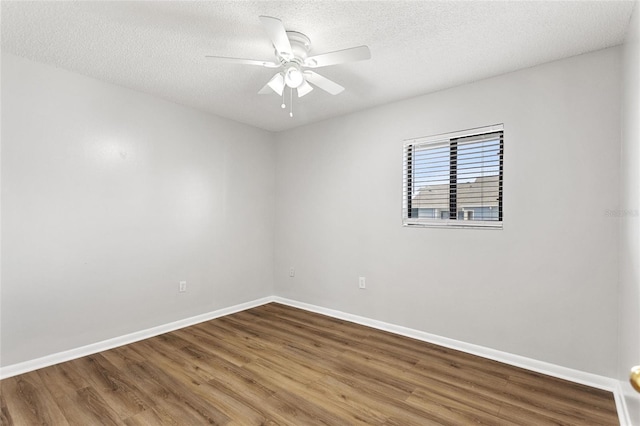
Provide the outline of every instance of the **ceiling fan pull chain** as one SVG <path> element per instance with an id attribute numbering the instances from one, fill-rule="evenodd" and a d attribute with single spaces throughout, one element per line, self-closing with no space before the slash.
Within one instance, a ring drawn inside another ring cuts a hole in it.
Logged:
<path id="1" fill-rule="evenodd" d="M 285 97 L 285 91 L 283 87 L 282 94 L 282 102 L 281 107 L 283 110 L 286 106 L 284 99 Z"/>
<path id="2" fill-rule="evenodd" d="M 290 117 L 293 117 L 293 88 L 290 88 Z"/>

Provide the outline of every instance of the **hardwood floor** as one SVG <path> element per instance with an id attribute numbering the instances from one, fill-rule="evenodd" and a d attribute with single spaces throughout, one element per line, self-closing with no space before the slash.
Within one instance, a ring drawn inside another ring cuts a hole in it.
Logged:
<path id="1" fill-rule="evenodd" d="M 539 374 L 460 352 L 278 304 L 269 304 L 146 340 L 0 381 L 0 424 L 5 425 L 95 425 L 190 425 L 213 424 L 255 425 L 365 425 L 494 424 L 541 425 L 545 424 L 618 425 L 614 399 L 611 393 Z"/>

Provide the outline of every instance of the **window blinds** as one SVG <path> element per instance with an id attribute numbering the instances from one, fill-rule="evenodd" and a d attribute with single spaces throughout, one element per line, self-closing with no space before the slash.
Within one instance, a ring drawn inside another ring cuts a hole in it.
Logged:
<path id="1" fill-rule="evenodd" d="M 501 227 L 503 218 L 503 161 L 504 141 L 502 124 L 483 128 L 405 141 L 404 147 L 403 188 L 403 224 L 408 225 L 467 227 Z"/>

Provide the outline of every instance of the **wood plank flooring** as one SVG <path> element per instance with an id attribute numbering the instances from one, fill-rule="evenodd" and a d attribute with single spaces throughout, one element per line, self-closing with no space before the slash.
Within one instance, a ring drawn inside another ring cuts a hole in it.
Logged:
<path id="1" fill-rule="evenodd" d="M 460 352 L 328 317 L 277 304 L 268 304 L 139 342 L 0 381 L 0 424 L 5 425 L 165 425 L 424 425 L 507 424 L 528 425 L 618 425 L 613 395 L 607 392 L 546 376 Z"/>

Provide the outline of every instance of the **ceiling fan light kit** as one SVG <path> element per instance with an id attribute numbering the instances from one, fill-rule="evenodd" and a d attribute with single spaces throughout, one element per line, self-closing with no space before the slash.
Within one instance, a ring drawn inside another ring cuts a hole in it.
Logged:
<path id="1" fill-rule="evenodd" d="M 286 85 L 291 88 L 297 88 L 301 86 L 304 81 L 304 77 L 301 70 L 299 65 L 294 62 L 290 62 L 287 66 L 289 67 L 285 70 L 284 79 Z"/>
<path id="2" fill-rule="evenodd" d="M 337 95 L 343 91 L 344 87 L 306 68 L 315 68 L 362 60 L 370 59 L 371 55 L 368 46 L 361 46 L 308 57 L 311 46 L 311 41 L 306 35 L 295 31 L 286 31 L 281 20 L 273 17 L 265 16 L 259 16 L 260 20 L 273 45 L 276 61 L 272 62 L 260 60 L 224 57 L 207 55 L 206 57 L 223 62 L 262 66 L 268 68 L 281 68 L 280 72 L 273 76 L 269 81 L 258 93 L 263 94 L 274 92 L 282 97 L 282 108 L 287 107 L 284 101 L 285 93 L 285 88 L 289 87 L 290 107 L 289 115 L 293 118 L 293 90 L 296 90 L 298 97 L 304 96 L 312 91 L 315 86 L 333 95 Z"/>

